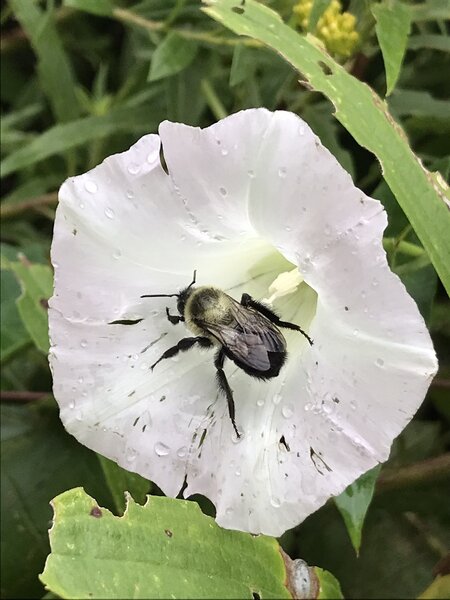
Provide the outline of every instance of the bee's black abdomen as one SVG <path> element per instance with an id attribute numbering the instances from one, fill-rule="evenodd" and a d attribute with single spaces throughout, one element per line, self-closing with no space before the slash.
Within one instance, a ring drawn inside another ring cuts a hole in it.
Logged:
<path id="1" fill-rule="evenodd" d="M 263 371 L 254 368 L 236 358 L 234 354 L 224 347 L 224 351 L 225 355 L 247 374 L 259 379 L 265 380 L 277 377 L 286 360 L 287 356 L 287 352 L 268 352 L 268 356 L 270 364 L 270 368 Z"/>

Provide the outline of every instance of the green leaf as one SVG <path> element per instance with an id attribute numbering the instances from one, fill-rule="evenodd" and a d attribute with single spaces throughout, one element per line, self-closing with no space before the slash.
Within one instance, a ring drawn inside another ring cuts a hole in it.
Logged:
<path id="1" fill-rule="evenodd" d="M 358 556 L 361 543 L 362 530 L 367 511 L 371 502 L 373 495 L 376 481 L 381 467 L 377 466 L 361 476 L 352 484 L 346 488 L 343 493 L 334 498 L 335 503 L 343 518 L 354 549 Z"/>
<path id="2" fill-rule="evenodd" d="M 313 33 L 316 28 L 318 22 L 323 13 L 328 7 L 331 0 L 313 0 L 313 4 L 311 10 L 308 25 L 308 31 Z"/>
<path id="3" fill-rule="evenodd" d="M 319 580 L 319 594 L 318 596 L 319 600 L 339 600 L 344 598 L 340 585 L 337 579 L 330 572 L 315 566 L 314 571 L 317 576 Z"/>
<path id="4" fill-rule="evenodd" d="M 234 49 L 230 74 L 229 83 L 231 87 L 238 85 L 244 81 L 253 74 L 256 67 L 256 63 L 255 59 L 254 50 L 248 48 L 242 44 L 238 44 Z"/>
<path id="5" fill-rule="evenodd" d="M 276 539 L 222 529 L 193 502 L 153 496 L 143 507 L 129 498 L 124 516 L 116 517 L 103 508 L 99 508 L 96 501 L 79 488 L 64 493 L 53 500 L 54 523 L 50 533 L 51 553 L 40 578 L 48 589 L 64 598 L 253 598 L 253 592 L 264 598 L 291 598 L 285 585 L 286 570 Z"/>
<path id="6" fill-rule="evenodd" d="M 439 121 L 450 130 L 450 102 L 435 98 L 428 91 L 403 89 L 398 89 L 394 91 L 389 100 L 389 106 L 394 114 L 400 116 L 411 115 L 421 117 L 430 117 Z"/>
<path id="7" fill-rule="evenodd" d="M 450 574 L 447 574 L 436 578 L 430 586 L 419 596 L 418 600 L 447 600 L 450 596 Z"/>
<path id="8" fill-rule="evenodd" d="M 374 4 L 371 9 L 376 20 L 375 29 L 383 56 L 385 66 L 387 85 L 387 90 L 386 95 L 390 94 L 394 88 L 399 75 L 401 66 L 406 49 L 411 23 L 411 16 L 409 7 L 398 1 L 393 1 L 388 3 Z"/>
<path id="9" fill-rule="evenodd" d="M 64 0 L 64 5 L 73 8 L 79 9 L 98 16 L 113 16 L 113 9 L 114 7 L 111 0 Z"/>
<path id="10" fill-rule="evenodd" d="M 75 93 L 76 84 L 71 65 L 63 47 L 54 23 L 52 11 L 43 12 L 36 2 L 28 0 L 9 0 L 15 16 L 25 31 L 38 58 L 38 71 L 40 82 L 54 113 L 57 121 L 68 121 L 76 118 L 79 113 L 79 108 Z"/>
<path id="11" fill-rule="evenodd" d="M 20 262 L 13 262 L 6 259 L 2 261 L 2 266 L 9 268 L 15 275 L 22 289 L 22 293 L 16 302 L 20 316 L 25 327 L 38 349 L 47 355 L 49 348 L 47 308 L 47 302 L 51 295 L 53 290 L 53 275 L 52 270 L 49 266 L 41 264 L 32 264 L 24 257 Z"/>
<path id="12" fill-rule="evenodd" d="M 445 200 L 448 189 L 444 184 L 438 184 L 434 175 L 426 171 L 411 150 L 403 132 L 389 113 L 386 105 L 371 88 L 348 73 L 343 67 L 336 63 L 312 37 L 300 35 L 284 24 L 276 13 L 254 0 L 247 0 L 243 14 L 237 14 L 232 10 L 236 0 L 209 0 L 207 8 L 203 9 L 206 13 L 238 34 L 254 37 L 275 50 L 300 71 L 314 89 L 326 95 L 336 107 L 336 117 L 353 136 L 357 142 L 375 154 L 382 166 L 385 179 L 404 211 L 430 257 L 446 289 L 450 293 L 450 216 Z"/>
<path id="13" fill-rule="evenodd" d="M 0 352 L 0 360 L 2 364 L 7 361 L 14 355 L 31 342 L 30 337 L 21 320 L 16 304 L 16 300 L 20 293 L 20 288 L 13 274 L 2 269 L 1 272 L 1 284 L 0 288 L 1 298 L 1 310 L 0 315 L 1 321 Z"/>
<path id="14" fill-rule="evenodd" d="M 186 39 L 171 30 L 158 46 L 155 51 L 152 58 L 149 75 L 149 81 L 153 81 L 176 74 L 183 70 L 192 62 L 196 55 L 198 50 L 198 46 L 195 42 Z"/>
<path id="15" fill-rule="evenodd" d="M 66 124 L 57 125 L 49 129 L 31 142 L 18 150 L 5 159 L 0 165 L 2 178 L 17 171 L 51 156 L 58 154 L 81 145 L 92 140 L 97 140 L 124 131 L 151 131 L 157 127 L 157 123 L 151 120 L 148 104 L 144 106 L 134 107 L 124 106 L 110 111 L 107 115 L 86 117 Z M 157 95 L 161 88 L 155 88 L 153 95 Z"/>
<path id="16" fill-rule="evenodd" d="M 449 53 L 450 51 L 450 35 L 428 34 L 419 34 L 410 37 L 408 43 L 408 49 L 418 49 L 425 48 L 430 49 L 437 50 Z"/>
<path id="17" fill-rule="evenodd" d="M 450 19 L 450 4 L 448 0 L 428 0 L 421 4 L 416 4 L 411 6 L 412 21 L 444 20 Z"/>
<path id="18" fill-rule="evenodd" d="M 125 493 L 128 491 L 137 502 L 144 503 L 146 495 L 150 490 L 150 482 L 136 473 L 127 471 L 114 462 L 99 454 L 97 454 L 106 481 L 112 496 L 117 511 L 122 514 L 125 509 Z"/>

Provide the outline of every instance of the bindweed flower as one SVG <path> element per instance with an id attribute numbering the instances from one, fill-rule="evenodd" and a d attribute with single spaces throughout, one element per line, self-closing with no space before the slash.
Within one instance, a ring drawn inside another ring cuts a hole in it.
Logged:
<path id="1" fill-rule="evenodd" d="M 392 442 L 416 412 L 436 371 L 436 358 L 424 321 L 400 280 L 389 270 L 381 239 L 388 219 L 380 203 L 364 195 L 304 122 L 294 114 L 254 109 L 237 113 L 203 130 L 175 123 L 162 122 L 158 135 L 147 135 L 122 154 L 111 156 L 89 173 L 68 179 L 61 187 L 52 250 L 56 286 L 49 310 L 54 391 L 66 429 L 85 445 L 153 481 L 169 496 L 202 494 L 210 498 L 217 508 L 217 522 L 224 527 L 277 536 L 294 526 L 370 468 L 387 459 Z M 190 334 L 183 323 L 172 325 L 166 317 L 166 306 L 176 316 L 177 298 L 140 298 L 152 294 L 174 294 L 189 285 L 196 268 L 198 285 L 217 286 L 238 301 L 244 292 L 271 305 L 284 321 L 296 323 L 314 339 L 313 347 L 300 332 L 283 329 L 289 357 L 278 376 L 265 381 L 254 379 L 228 360 L 224 368 L 235 398 L 237 435 L 233 427 L 224 395 L 218 391 L 212 350 L 193 348 L 153 365 L 165 351 Z M 159 159 L 162 144 L 165 164 Z"/>

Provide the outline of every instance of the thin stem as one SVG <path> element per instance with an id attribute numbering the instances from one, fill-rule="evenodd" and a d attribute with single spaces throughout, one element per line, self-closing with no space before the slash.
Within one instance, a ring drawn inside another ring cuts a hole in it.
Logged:
<path id="1" fill-rule="evenodd" d="M 6 391 L 2 390 L 0 394 L 0 398 L 1 402 L 11 402 L 9 401 L 25 403 L 36 401 L 47 397 L 51 395 L 51 392 L 20 391 Z"/>
<path id="2" fill-rule="evenodd" d="M 217 120 L 225 118 L 228 114 L 224 106 L 213 87 L 211 83 L 208 79 L 203 79 L 201 82 L 201 90 L 210 109 L 214 115 Z"/>
<path id="3" fill-rule="evenodd" d="M 387 253 L 396 250 L 401 253 L 407 255 L 414 257 L 419 257 L 423 256 L 426 252 L 423 248 L 413 243 L 402 240 L 399 241 L 398 238 L 383 238 L 383 246 Z"/>
<path id="4" fill-rule="evenodd" d="M 57 204 L 58 199 L 57 192 L 52 192 L 20 202 L 0 205 L 0 215 L 1 219 L 10 218 L 20 215 L 24 212 L 47 206 L 51 206 Z"/>
<path id="5" fill-rule="evenodd" d="M 439 456 L 396 469 L 387 469 L 381 473 L 378 479 L 376 487 L 377 492 L 383 492 L 418 485 L 422 485 L 437 480 L 448 478 L 450 473 L 450 453 L 445 453 Z"/>

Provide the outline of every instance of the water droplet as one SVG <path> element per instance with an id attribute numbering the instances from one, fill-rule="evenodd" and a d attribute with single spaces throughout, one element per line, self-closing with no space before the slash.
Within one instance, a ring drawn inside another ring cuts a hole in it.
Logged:
<path id="1" fill-rule="evenodd" d="M 279 394 L 275 394 L 272 399 L 272 401 L 274 405 L 278 405 L 281 401 L 282 400 L 282 396 Z"/>
<path id="2" fill-rule="evenodd" d="M 298 132 L 300 136 L 303 136 L 304 135 L 306 130 L 305 131 L 305 127 L 304 125 L 300 125 L 298 129 Z"/>
<path id="3" fill-rule="evenodd" d="M 258 407 L 260 407 L 264 406 L 265 402 L 263 398 L 259 398 L 256 403 Z"/>
<path id="4" fill-rule="evenodd" d="M 132 462 L 136 459 L 137 455 L 137 451 L 134 448 L 130 447 L 126 449 L 126 458 L 127 462 L 131 463 Z"/>
<path id="5" fill-rule="evenodd" d="M 356 410 L 356 403 L 353 401 L 350 402 L 350 407 L 352 410 Z"/>
<path id="6" fill-rule="evenodd" d="M 377 279 L 375 277 L 372 281 L 372 287 L 377 287 L 379 283 Z"/>
<path id="7" fill-rule="evenodd" d="M 121 255 L 121 251 L 118 249 L 116 249 L 113 253 L 112 255 L 114 259 L 119 259 Z"/>
<path id="8" fill-rule="evenodd" d="M 292 406 L 290 405 L 286 405 L 282 407 L 282 416 L 287 419 L 290 419 L 293 415 L 294 412 Z"/>
<path id="9" fill-rule="evenodd" d="M 134 197 L 134 192 L 131 190 L 127 190 L 126 195 L 127 198 L 129 199 L 133 199 Z"/>
<path id="10" fill-rule="evenodd" d="M 84 339 L 82 341 L 81 339 L 80 345 L 82 348 L 86 348 L 88 346 L 88 342 Z"/>
<path id="11" fill-rule="evenodd" d="M 155 162 L 159 157 L 159 150 L 155 150 L 147 155 L 147 162 L 151 164 Z"/>
<path id="12" fill-rule="evenodd" d="M 94 194 L 95 193 L 98 191 L 98 187 L 96 183 L 95 182 L 91 180 L 87 180 L 84 185 L 85 188 L 87 192 Z"/>
<path id="13" fill-rule="evenodd" d="M 359 330 L 358 329 L 354 329 L 353 331 L 353 335 L 356 336 L 359 334 Z"/>
<path id="14" fill-rule="evenodd" d="M 222 187 L 220 187 L 219 190 L 220 194 L 224 197 L 227 196 L 227 192 L 226 188 Z"/>
<path id="15" fill-rule="evenodd" d="M 179 458 L 183 458 L 186 456 L 187 452 L 187 447 L 183 446 L 177 450 L 177 455 Z"/>
<path id="16" fill-rule="evenodd" d="M 255 178 L 255 174 L 253 170 L 248 170 L 247 172 L 248 176 L 252 179 Z"/>
<path id="17" fill-rule="evenodd" d="M 305 412 L 306 411 L 310 411 L 312 409 L 312 405 L 311 403 L 307 403 L 304 407 Z"/>
<path id="18" fill-rule="evenodd" d="M 170 453 L 170 449 L 168 446 L 161 442 L 157 442 L 155 445 L 154 450 L 155 448 L 155 453 L 159 456 L 166 456 Z"/>
<path id="19" fill-rule="evenodd" d="M 234 511 L 232 507 L 228 507 L 225 512 L 227 513 L 225 514 L 229 516 L 232 515 Z"/>
<path id="20" fill-rule="evenodd" d="M 104 212 L 105 216 L 110 219 L 114 219 L 115 215 L 115 214 L 112 208 L 108 207 L 107 207 Z"/>
<path id="21" fill-rule="evenodd" d="M 234 430 L 231 437 L 233 443 L 236 444 L 241 442 L 244 436 L 243 433 L 240 433 L 240 437 L 239 438 Z"/>
<path id="22" fill-rule="evenodd" d="M 275 497 L 272 497 L 270 502 L 273 507 L 275 508 L 279 508 L 281 506 L 281 502 L 280 502 L 279 498 Z"/>
<path id="23" fill-rule="evenodd" d="M 380 358 L 377 358 L 376 361 L 376 365 L 380 367 L 384 366 L 384 360 Z"/>
<path id="24" fill-rule="evenodd" d="M 73 400 L 69 402 L 69 407 L 70 409 L 74 409 L 75 405 L 75 403 Z"/>
<path id="25" fill-rule="evenodd" d="M 324 231 L 325 235 L 330 235 L 331 231 L 331 228 L 327 225 L 326 227 L 325 225 Z"/>
<path id="26" fill-rule="evenodd" d="M 366 293 L 367 292 L 363 291 L 361 292 L 361 296 L 363 299 L 366 298 Z"/>
<path id="27" fill-rule="evenodd" d="M 128 172 L 133 175 L 134 175 L 138 174 L 141 169 L 141 166 L 136 163 L 131 163 L 127 168 Z"/>
<path id="28" fill-rule="evenodd" d="M 229 152 L 228 151 L 227 149 L 223 148 L 222 147 L 221 152 L 222 156 L 227 156 Z"/>
<path id="29" fill-rule="evenodd" d="M 148 369 L 148 364 L 144 362 L 144 363 L 141 364 L 140 367 L 141 370 L 144 371 Z"/>
<path id="30" fill-rule="evenodd" d="M 79 204 L 79 208 L 82 209 L 84 209 L 85 206 L 84 203 L 80 202 Z"/>
<path id="31" fill-rule="evenodd" d="M 235 475 L 239 477 L 241 475 L 241 471 L 238 467 L 235 472 Z"/>
<path id="32" fill-rule="evenodd" d="M 84 377 L 79 377 L 78 379 L 78 383 L 81 384 L 83 384 L 84 379 L 82 378 Z"/>
<path id="33" fill-rule="evenodd" d="M 278 171 L 278 174 L 280 178 L 285 178 L 287 173 L 287 169 L 284 167 L 280 167 Z"/>
<path id="34" fill-rule="evenodd" d="M 288 232 L 292 231 L 292 228 L 289 226 L 287 226 L 284 228 L 286 232 Z"/>

